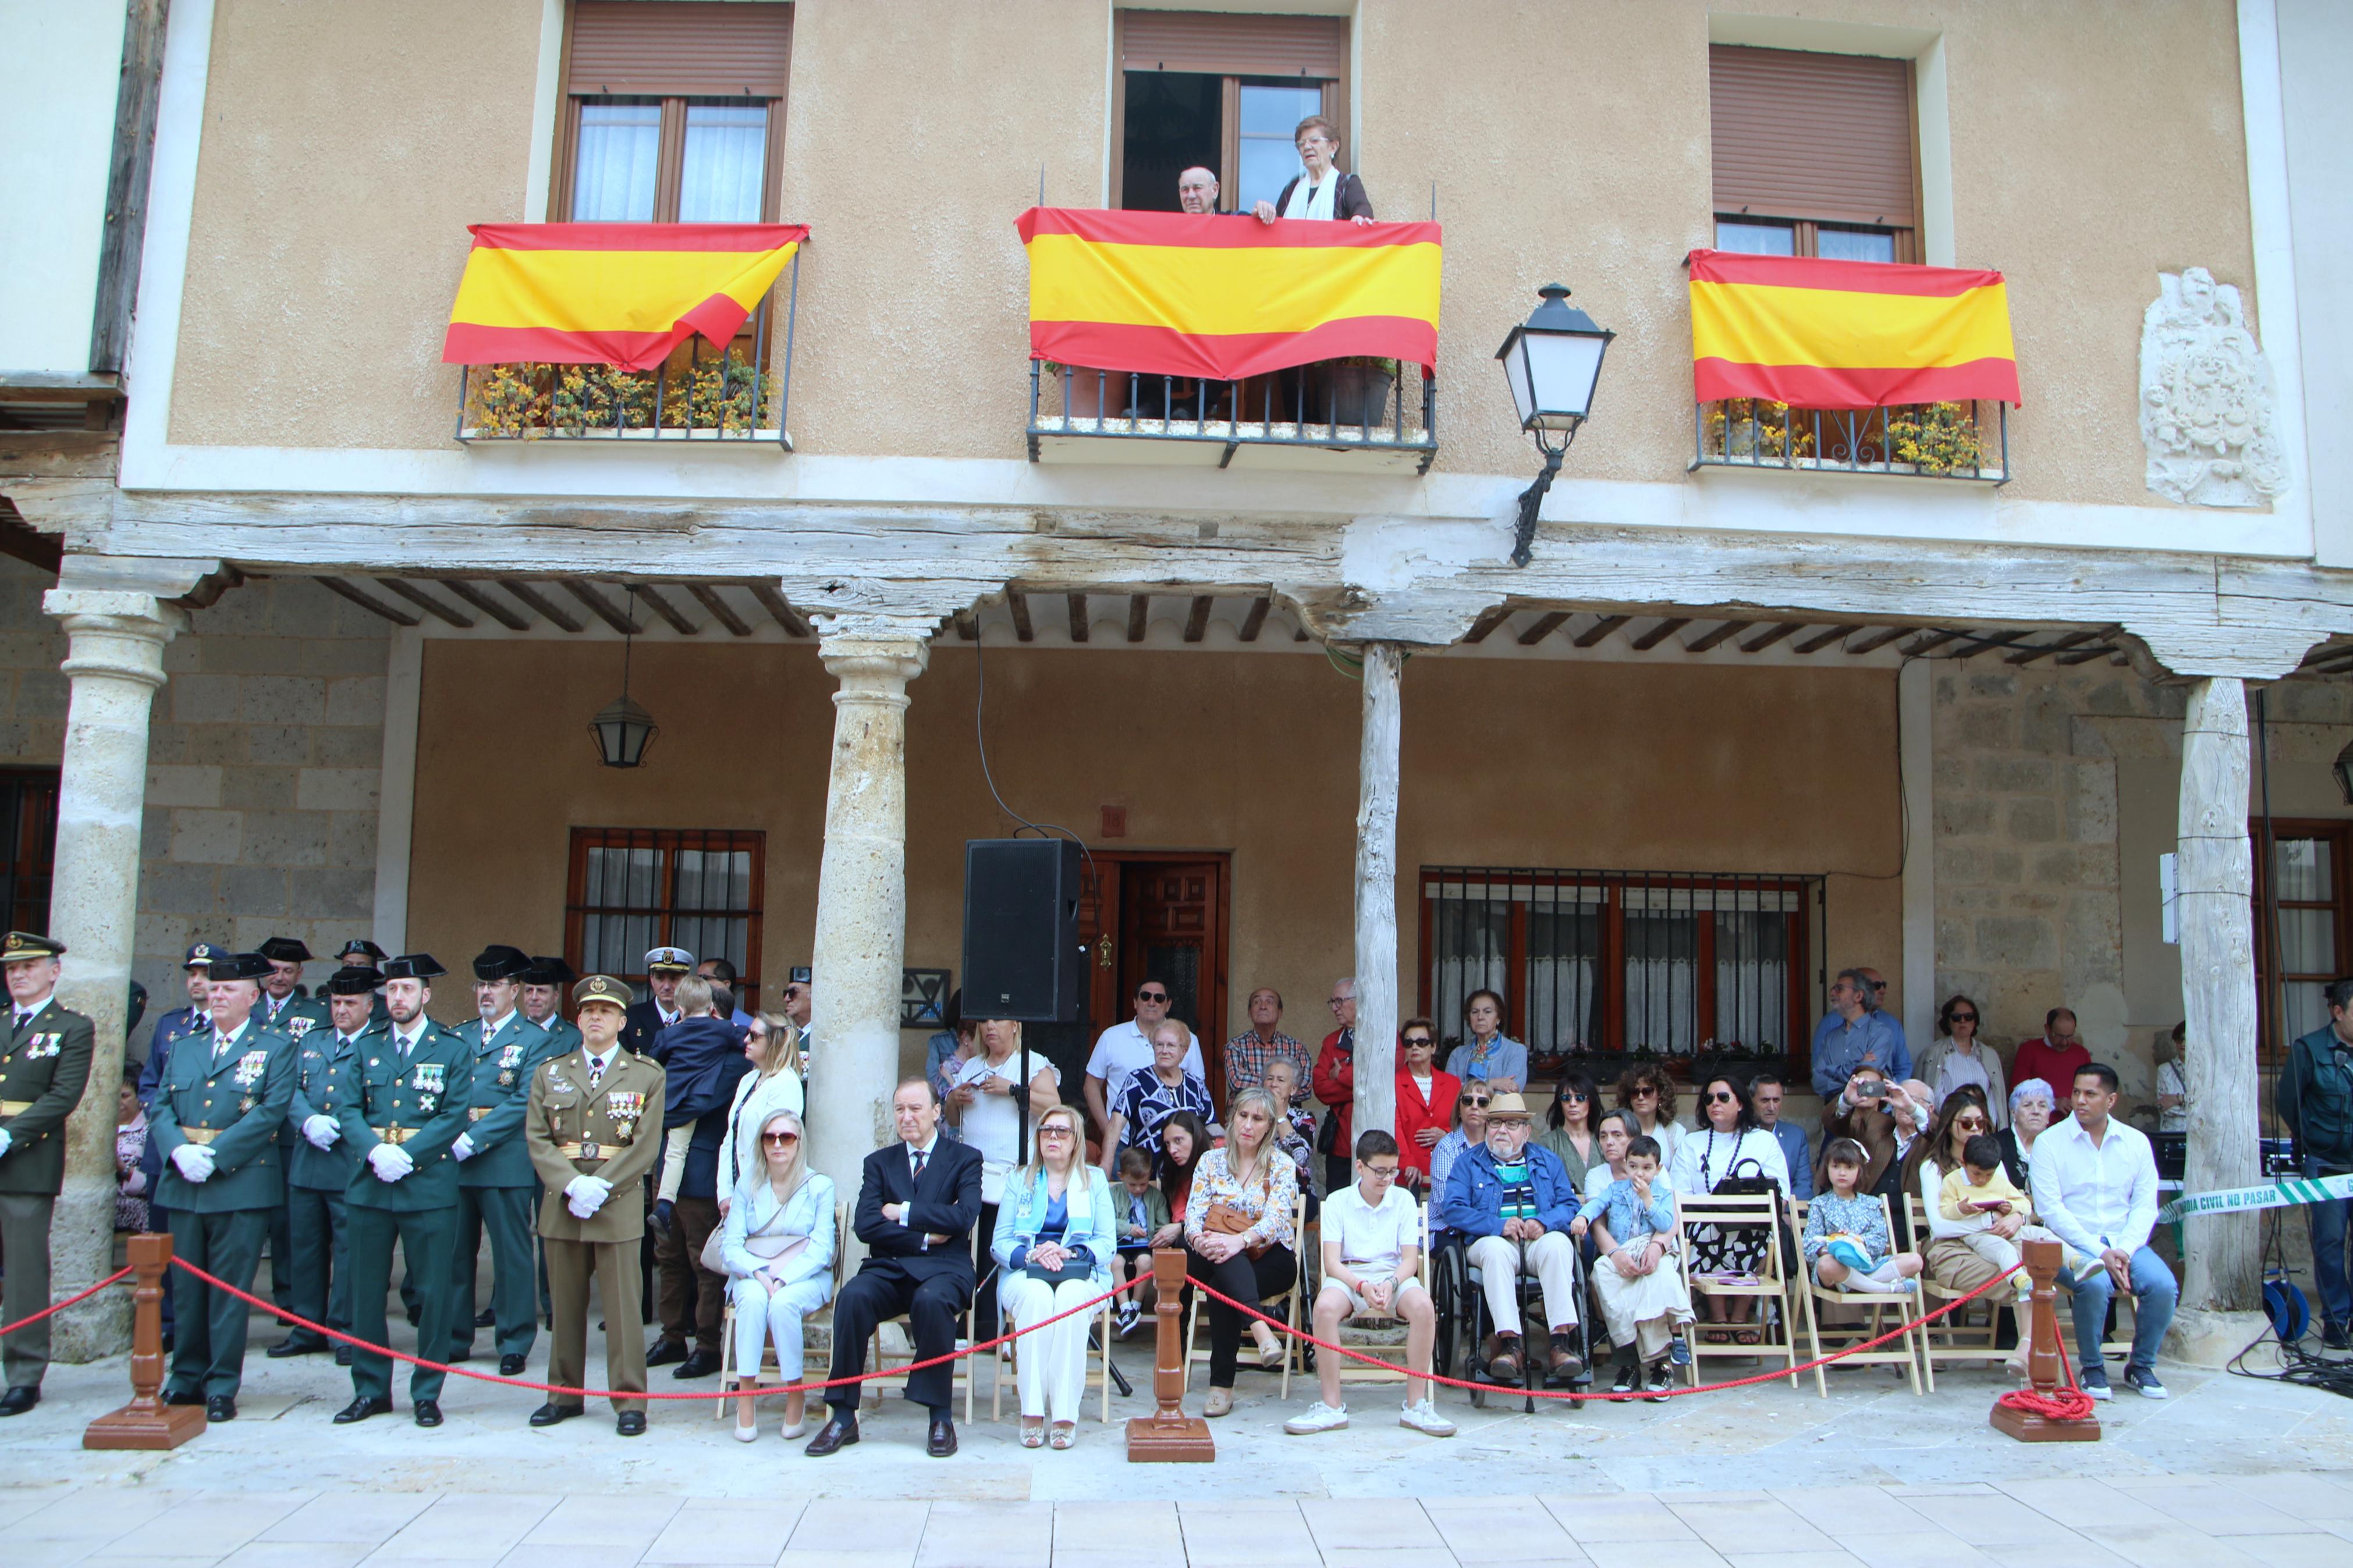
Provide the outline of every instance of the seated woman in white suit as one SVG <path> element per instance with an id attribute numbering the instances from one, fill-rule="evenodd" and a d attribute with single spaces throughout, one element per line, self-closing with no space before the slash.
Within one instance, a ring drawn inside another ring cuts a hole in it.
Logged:
<path id="1" fill-rule="evenodd" d="M 1035 1128 L 1037 1160 L 1008 1177 L 991 1250 L 999 1271 L 1001 1309 L 1016 1329 L 1024 1329 L 1082 1303 L 1110 1289 L 1115 1242 L 1113 1205 L 1105 1174 L 1085 1161 L 1082 1123 L 1076 1108 L 1060 1104 L 1041 1113 Z M 1051 1418 L 1051 1446 L 1058 1450 L 1071 1446 L 1082 1396 L 1092 1313 L 1077 1312 L 1020 1340 L 1017 1369 L 1024 1447 L 1039 1447 Z"/>
<path id="2" fill-rule="evenodd" d="M 826 1304 L 831 1291 L 833 1262 L 837 1246 L 835 1190 L 830 1179 L 807 1168 L 801 1117 L 790 1110 L 775 1110 L 763 1118 L 757 1130 L 761 1166 L 735 1185 L 720 1237 L 733 1310 L 739 1397 L 735 1437 L 747 1443 L 756 1436 L 756 1385 L 765 1343 L 773 1337 L 782 1378 L 797 1384 L 804 1375 L 803 1319 Z M 807 1395 L 797 1389 L 788 1394 L 783 1436 L 788 1440 L 804 1434 Z"/>

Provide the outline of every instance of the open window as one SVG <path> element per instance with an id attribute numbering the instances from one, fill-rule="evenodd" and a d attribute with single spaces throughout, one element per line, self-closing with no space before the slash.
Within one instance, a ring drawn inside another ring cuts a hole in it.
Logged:
<path id="1" fill-rule="evenodd" d="M 1899 58 L 1711 45 L 1710 65 L 1715 248 L 1737 252 L 1871 261 L 1917 263 L 1918 203 L 1911 61 Z"/>
<path id="2" fill-rule="evenodd" d="M 557 218 L 586 222 L 760 222 L 776 220 L 784 101 L 788 76 L 791 6 L 763 0 L 577 0 L 567 41 L 565 97 L 554 205 Z"/>
<path id="3" fill-rule="evenodd" d="M 1131 210 L 1178 211 L 1177 179 L 1183 169 L 1198 163 L 1219 174 L 1221 210 L 1246 211 L 1258 200 L 1272 200 L 1301 170 L 1293 136 L 1300 120 L 1318 113 L 1345 128 L 1347 22 L 1339 17 L 1121 9 L 1114 15 L 1121 69 L 1114 93 L 1112 205 Z M 1341 167 L 1354 168 L 1354 150 L 1343 142 Z"/>

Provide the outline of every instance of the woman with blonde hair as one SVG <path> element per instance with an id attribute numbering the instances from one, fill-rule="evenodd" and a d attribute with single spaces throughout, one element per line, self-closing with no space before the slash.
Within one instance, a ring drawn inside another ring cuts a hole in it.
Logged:
<path id="1" fill-rule="evenodd" d="M 1015 1330 L 1028 1330 L 1100 1295 L 1112 1285 L 1111 1264 L 1116 1244 L 1113 1198 L 1104 1174 L 1085 1161 L 1083 1120 L 1075 1107 L 1057 1104 L 1041 1113 L 1035 1127 L 1036 1159 L 1008 1177 L 991 1251 L 999 1276 L 998 1300 Z M 1016 1361 L 1023 1447 L 1039 1447 L 1051 1423 L 1050 1446 L 1059 1450 L 1071 1447 L 1083 1394 L 1092 1313 L 1075 1312 L 1020 1339 Z"/>
<path id="2" fill-rule="evenodd" d="M 773 1337 L 782 1379 L 797 1385 L 804 1375 L 803 1320 L 828 1301 L 837 1239 L 835 1187 L 828 1178 L 807 1168 L 803 1123 L 797 1112 L 780 1109 L 765 1115 L 753 1140 L 761 1158 L 760 1169 L 735 1185 L 720 1237 L 721 1255 L 730 1279 L 728 1289 L 733 1306 L 738 1400 L 737 1440 L 756 1438 L 756 1384 L 765 1343 Z M 782 1437 L 792 1440 L 805 1433 L 807 1391 L 796 1388 L 788 1394 Z M 788 1050 L 795 1037 L 780 1030 Z"/>
<path id="3" fill-rule="evenodd" d="M 1229 1110 L 1227 1143 L 1200 1156 L 1183 1224 L 1190 1275 L 1235 1300 L 1255 1304 L 1288 1289 L 1297 1274 L 1293 1222 L 1297 1200 L 1295 1165 L 1281 1152 L 1272 1133 L 1282 1112 L 1262 1089 L 1250 1089 L 1233 1097 Z M 1219 1417 L 1229 1413 L 1243 1324 L 1249 1322 L 1262 1367 L 1281 1367 L 1285 1349 L 1266 1323 L 1212 1298 L 1208 1304 L 1212 1334 L 1209 1386 L 1203 1415 Z"/>
<path id="4" fill-rule="evenodd" d="M 805 1089 L 797 1067 L 797 1029 L 785 1015 L 767 1011 L 755 1016 L 746 1033 L 744 1050 L 754 1069 L 737 1081 L 718 1159 L 718 1201 L 723 1219 L 732 1203 L 733 1189 L 742 1182 L 754 1178 L 765 1168 L 754 1132 L 775 1110 L 789 1110 L 797 1116 L 805 1112 Z"/>

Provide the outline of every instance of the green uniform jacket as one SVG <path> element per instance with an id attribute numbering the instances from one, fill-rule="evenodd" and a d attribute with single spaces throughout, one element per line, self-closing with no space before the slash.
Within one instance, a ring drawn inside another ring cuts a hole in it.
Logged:
<path id="1" fill-rule="evenodd" d="M 455 1031 L 474 1053 L 468 1131 L 474 1152 L 459 1165 L 459 1185 L 472 1188 L 529 1188 L 537 1180 L 522 1134 L 533 1077 L 541 1062 L 561 1053 L 551 1037 L 517 1010 L 486 1043 L 483 1037 L 487 1024 L 479 1018 Z"/>
<path id="2" fill-rule="evenodd" d="M 341 1194 L 349 1186 L 357 1161 L 346 1134 L 322 1151 L 300 1135 L 302 1125 L 314 1114 L 336 1119 L 353 1093 L 353 1075 L 361 1057 L 385 1035 L 386 1028 L 370 1024 L 347 1046 L 332 1027 L 308 1030 L 298 1045 L 297 1081 L 286 1122 L 296 1133 L 288 1162 L 288 1182 L 292 1187 Z"/>
<path id="3" fill-rule="evenodd" d="M 559 1057 L 579 1050 L 585 1042 L 583 1036 L 577 1026 L 563 1018 L 560 1014 L 554 1014 L 538 1026 L 551 1037 L 552 1047 L 550 1057 Z M 525 1079 L 525 1095 L 527 1100 L 530 1079 Z"/>
<path id="4" fill-rule="evenodd" d="M 370 1039 L 348 1081 L 353 1089 L 339 1112 L 355 1164 L 345 1195 L 348 1204 L 382 1210 L 419 1211 L 454 1207 L 457 1202 L 458 1163 L 448 1156 L 449 1145 L 468 1126 L 466 1111 L 470 1100 L 473 1052 L 459 1035 L 427 1020 L 406 1062 L 399 1058 L 391 1026 Z M 402 1135 L 396 1140 L 415 1162 L 410 1174 L 396 1182 L 380 1181 L 366 1160 L 394 1129 Z"/>
<path id="5" fill-rule="evenodd" d="M 277 1141 L 293 1092 L 297 1070 L 296 1049 L 290 1037 L 263 1028 L 249 1016 L 231 1047 L 216 1067 L 213 1032 L 198 1032 L 174 1044 L 150 1113 L 150 1133 L 164 1163 L 156 1197 L 168 1209 L 199 1214 L 275 1208 L 284 1202 L 284 1160 Z M 174 1151 L 193 1141 L 190 1132 L 208 1132 L 215 1155 L 214 1173 L 201 1184 L 186 1182 L 172 1161 Z"/>
<path id="6" fill-rule="evenodd" d="M 253 1020 L 271 1031 L 283 1034 L 299 1042 L 311 1029 L 332 1029 L 332 1017 L 326 1003 L 322 999 L 295 995 L 271 1012 L 272 999 L 265 993 L 255 1007 Z"/>
<path id="7" fill-rule="evenodd" d="M 665 1074 L 649 1057 L 617 1048 L 596 1089 L 587 1088 L 590 1063 L 584 1049 L 544 1062 L 533 1076 L 525 1131 L 532 1164 L 546 1188 L 539 1216 L 539 1233 L 550 1240 L 622 1243 L 643 1237 L 644 1206 L 634 1188 L 654 1169 L 662 1152 Z M 595 1175 L 613 1184 L 614 1191 L 596 1215 L 585 1222 L 570 1213 L 564 1189 L 575 1175 Z M 566 1152 L 566 1145 L 579 1146 L 579 1153 Z"/>
<path id="8" fill-rule="evenodd" d="M 93 1051 L 94 1026 L 89 1017 L 60 1006 L 53 995 L 20 1031 L 10 1019 L 5 1050 L 0 1050 L 0 1127 L 10 1134 L 10 1148 L 0 1159 L 0 1194 L 55 1195 L 60 1191 L 65 1166 L 65 1123 L 85 1091 Z"/>

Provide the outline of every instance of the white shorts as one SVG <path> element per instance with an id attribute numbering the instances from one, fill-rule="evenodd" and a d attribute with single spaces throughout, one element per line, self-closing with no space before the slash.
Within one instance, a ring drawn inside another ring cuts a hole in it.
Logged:
<path id="1" fill-rule="evenodd" d="M 1370 1310 L 1365 1298 L 1358 1292 L 1341 1283 L 1335 1279 L 1326 1278 L 1323 1285 L 1324 1293 L 1337 1292 L 1345 1297 L 1349 1306 L 1343 1321 L 1368 1313 Z M 1415 1291 L 1427 1292 L 1419 1279 L 1416 1277 L 1406 1279 L 1398 1289 L 1392 1302 L 1400 1309 L 1406 1294 Z"/>

